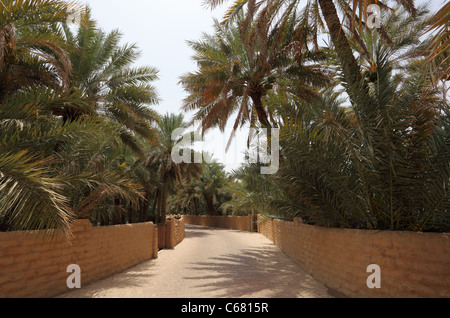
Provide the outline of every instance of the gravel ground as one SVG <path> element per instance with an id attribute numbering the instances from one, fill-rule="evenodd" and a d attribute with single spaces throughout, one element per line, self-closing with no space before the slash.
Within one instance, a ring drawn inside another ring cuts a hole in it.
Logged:
<path id="1" fill-rule="evenodd" d="M 279 250 L 272 242 L 260 234 L 240 231 L 219 229 L 190 225 L 186 225 L 186 232 L 185 239 L 173 249 L 159 251 L 158 258 L 144 262 L 125 271 L 79 289 L 64 294 L 58 297 L 67 298 L 327 298 L 341 296 L 313 278 Z"/>

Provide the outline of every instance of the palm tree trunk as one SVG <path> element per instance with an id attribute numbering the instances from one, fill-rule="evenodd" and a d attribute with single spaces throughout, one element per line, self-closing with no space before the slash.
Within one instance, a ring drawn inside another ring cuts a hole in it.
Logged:
<path id="1" fill-rule="evenodd" d="M 129 202 L 128 211 L 128 223 L 137 223 L 137 211 L 134 209 L 132 204 L 130 203 Z"/>
<path id="2" fill-rule="evenodd" d="M 164 191 L 162 193 L 161 203 L 160 218 L 159 223 L 164 224 L 165 224 L 166 219 L 166 215 L 167 197 L 167 193 L 168 192 Z"/>
<path id="3" fill-rule="evenodd" d="M 345 79 L 348 84 L 353 86 L 358 83 L 361 77 L 359 65 L 357 63 L 347 38 L 344 33 L 336 8 L 332 0 L 318 0 L 319 4 L 330 34 L 343 70 Z"/>
<path id="4" fill-rule="evenodd" d="M 162 200 L 162 197 L 161 193 L 158 193 L 156 200 L 157 201 L 156 206 L 155 224 L 159 224 L 161 219 L 161 214 L 162 214 L 161 210 L 162 210 L 161 204 Z"/>
<path id="5" fill-rule="evenodd" d="M 114 218 L 114 224 L 116 225 L 121 224 L 121 215 L 120 202 L 120 198 L 116 196 L 114 200 L 115 213 Z"/>
<path id="6" fill-rule="evenodd" d="M 267 114 L 264 108 L 262 101 L 262 95 L 261 93 L 256 91 L 251 93 L 250 96 L 254 105 L 258 118 L 263 128 L 271 129 L 272 128 L 267 116 Z"/>
<path id="7" fill-rule="evenodd" d="M 195 215 L 199 215 L 200 214 L 198 208 L 198 199 L 196 198 L 194 198 L 193 203 L 194 201 L 194 205 Z"/>
<path id="8" fill-rule="evenodd" d="M 141 208 L 139 212 L 139 218 L 138 222 L 146 222 L 147 220 L 147 213 L 149 206 L 149 194 L 146 190 L 145 195 L 143 200 L 142 198 Z"/>
<path id="9" fill-rule="evenodd" d="M 5 213 L 7 214 L 4 214 L 2 219 L 0 219 L 0 232 L 5 232 L 9 230 L 10 230 L 10 222 L 11 220 L 10 213 Z"/>
<path id="10" fill-rule="evenodd" d="M 203 193 L 204 198 L 208 209 L 208 214 L 212 216 L 216 216 L 220 215 L 217 210 L 216 210 L 214 206 L 212 197 L 206 193 Z"/>

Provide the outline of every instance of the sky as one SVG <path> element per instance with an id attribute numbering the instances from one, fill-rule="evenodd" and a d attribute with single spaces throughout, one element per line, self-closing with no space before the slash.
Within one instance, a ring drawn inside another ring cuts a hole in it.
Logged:
<path id="1" fill-rule="evenodd" d="M 213 11 L 203 6 L 203 0 L 83 0 L 79 3 L 85 3 L 91 7 L 93 17 L 104 31 L 120 30 L 123 35 L 122 43 L 136 43 L 142 53 L 135 66 L 152 66 L 159 69 L 159 80 L 153 83 L 156 87 L 162 102 L 152 107 L 161 114 L 170 113 L 183 113 L 181 109 L 182 101 L 186 96 L 182 86 L 178 84 L 181 75 L 196 70 L 196 66 L 191 58 L 194 52 L 187 44 L 186 40 L 199 40 L 203 32 L 212 33 L 213 18 L 222 19 L 227 8 L 227 2 Z M 238 168 L 243 161 L 248 133 L 248 128 L 238 132 L 227 153 L 225 148 L 231 131 L 229 127 L 224 134 L 215 129 L 207 133 L 200 147 L 195 149 L 207 151 L 216 159 L 224 164 L 227 171 Z M 444 4 L 446 0 L 430 0 L 431 7 L 436 10 Z M 184 113 L 185 119 L 189 120 L 192 114 Z M 425 1 L 416 1 L 420 3 Z"/>

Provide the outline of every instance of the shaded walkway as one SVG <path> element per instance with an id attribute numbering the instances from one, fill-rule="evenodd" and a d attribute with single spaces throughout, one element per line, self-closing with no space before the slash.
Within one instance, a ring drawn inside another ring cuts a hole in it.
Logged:
<path id="1" fill-rule="evenodd" d="M 334 297 L 335 293 L 314 279 L 280 251 L 272 242 L 260 234 L 239 231 L 209 228 L 200 226 L 186 225 L 186 232 L 185 239 L 172 250 L 163 250 L 159 252 L 158 259 L 149 260 L 111 277 L 62 295 L 59 297 L 97 297 L 120 298 L 217 298 L 256 297 L 272 298 L 281 297 L 289 298 L 306 297 Z"/>

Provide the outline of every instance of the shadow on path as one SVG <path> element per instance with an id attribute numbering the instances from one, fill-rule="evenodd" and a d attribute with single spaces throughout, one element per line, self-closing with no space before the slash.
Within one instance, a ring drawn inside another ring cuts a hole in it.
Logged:
<path id="1" fill-rule="evenodd" d="M 202 281 L 198 287 L 202 287 L 206 291 L 223 291 L 222 297 L 270 297 L 274 298 L 321 297 L 338 297 L 342 296 L 319 283 L 307 273 L 302 270 L 295 262 L 288 258 L 277 248 L 270 244 L 263 246 L 239 250 L 239 253 L 233 254 L 224 254 L 223 256 L 211 258 L 209 262 L 199 262 L 192 264 L 192 269 L 198 270 L 198 276 L 182 278 Z M 214 273 L 208 276 L 208 272 Z M 206 279 L 211 281 L 204 283 Z"/>
<path id="2" fill-rule="evenodd" d="M 204 237 L 207 236 L 211 235 L 211 228 L 199 226 L 194 226 L 187 224 L 185 226 L 185 239 L 196 238 Z"/>
<path id="3" fill-rule="evenodd" d="M 113 290 L 118 290 L 122 289 L 127 290 L 131 288 L 139 289 L 145 287 L 148 283 L 155 275 L 148 272 L 155 264 L 154 259 L 145 261 L 128 269 L 87 285 L 80 289 L 67 292 L 56 297 L 57 298 L 63 298 L 67 297 L 76 298 L 93 298 L 102 297 L 105 292 L 109 293 Z M 129 298 L 133 296 L 125 296 Z"/>
<path id="4" fill-rule="evenodd" d="M 314 279 L 295 262 L 282 253 L 280 249 L 256 233 L 249 234 L 239 231 L 243 236 L 237 235 L 227 230 L 204 227 L 186 225 L 185 240 L 173 250 L 161 251 L 157 259 L 153 259 L 143 262 L 124 271 L 74 291 L 58 296 L 78 298 L 117 297 L 121 298 L 134 297 L 190 297 L 257 298 L 342 297 Z"/>

